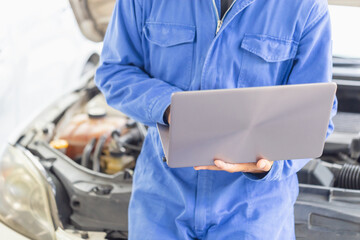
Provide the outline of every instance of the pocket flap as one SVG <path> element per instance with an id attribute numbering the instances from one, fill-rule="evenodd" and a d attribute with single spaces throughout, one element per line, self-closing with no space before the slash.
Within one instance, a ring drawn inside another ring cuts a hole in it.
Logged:
<path id="1" fill-rule="evenodd" d="M 181 44 L 193 42 L 195 38 L 195 26 L 181 25 L 182 24 L 158 23 L 149 22 L 145 24 L 143 30 L 144 34 L 148 41 L 153 43 L 162 47 L 166 47 L 173 46 Z"/>
<path id="2" fill-rule="evenodd" d="M 260 57 L 266 61 L 271 62 L 284 61 L 295 57 L 298 47 L 298 43 L 292 40 L 286 40 L 269 36 L 263 35 L 253 35 L 247 34 L 244 38 L 240 47 Z"/>

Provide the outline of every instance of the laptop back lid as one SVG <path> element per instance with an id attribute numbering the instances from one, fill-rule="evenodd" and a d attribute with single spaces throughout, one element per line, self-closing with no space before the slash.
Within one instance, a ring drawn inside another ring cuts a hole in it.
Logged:
<path id="1" fill-rule="evenodd" d="M 161 138 L 169 167 L 186 167 L 208 165 L 213 165 L 214 158 L 233 163 L 255 162 L 257 158 L 262 157 L 273 160 L 312 158 L 319 157 L 322 153 L 336 88 L 336 83 L 317 83 L 315 84 L 287 85 L 279 86 L 247 88 L 181 92 L 172 95 L 171 112 L 172 120 L 170 130 L 166 134 L 167 126 L 160 126 Z"/>

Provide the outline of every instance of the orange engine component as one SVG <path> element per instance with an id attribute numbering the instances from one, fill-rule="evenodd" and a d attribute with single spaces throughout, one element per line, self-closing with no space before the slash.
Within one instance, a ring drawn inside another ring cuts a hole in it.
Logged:
<path id="1" fill-rule="evenodd" d="M 107 134 L 108 138 L 107 143 L 110 139 L 110 135 L 113 130 L 118 129 L 122 129 L 126 125 L 127 119 L 123 117 L 112 117 L 106 116 L 106 113 L 104 109 L 90 109 L 88 114 L 79 114 L 75 116 L 60 134 L 57 138 L 63 139 L 67 141 L 69 145 L 66 151 L 66 155 L 73 159 L 81 157 L 84 148 L 89 141 L 94 138 L 98 139 L 102 136 Z"/>

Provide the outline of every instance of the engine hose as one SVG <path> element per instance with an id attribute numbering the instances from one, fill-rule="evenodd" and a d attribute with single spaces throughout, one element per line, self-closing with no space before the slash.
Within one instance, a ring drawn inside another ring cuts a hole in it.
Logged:
<path id="1" fill-rule="evenodd" d="M 84 149 L 83 152 L 81 160 L 81 165 L 85 167 L 88 167 L 90 159 L 90 156 L 92 151 L 94 147 L 96 142 L 96 138 L 92 138 L 87 144 Z"/>
<path id="2" fill-rule="evenodd" d="M 121 135 L 119 131 L 116 131 L 116 130 L 112 132 L 112 136 L 116 143 L 119 149 L 120 149 L 123 147 L 127 148 L 128 149 L 140 152 L 141 150 L 141 146 L 130 144 L 130 142 L 137 142 L 141 140 L 142 140 L 142 135 L 139 129 L 135 128 L 134 128 L 124 135 Z"/>
<path id="3" fill-rule="evenodd" d="M 336 183 L 336 187 L 338 187 L 348 189 L 360 189 L 360 165 L 349 164 L 345 163 L 339 172 Z"/>
<path id="4" fill-rule="evenodd" d="M 107 138 L 106 135 L 104 135 L 99 138 L 95 147 L 93 158 L 93 170 L 97 172 L 100 172 L 100 156 L 102 152 L 102 150 Z"/>

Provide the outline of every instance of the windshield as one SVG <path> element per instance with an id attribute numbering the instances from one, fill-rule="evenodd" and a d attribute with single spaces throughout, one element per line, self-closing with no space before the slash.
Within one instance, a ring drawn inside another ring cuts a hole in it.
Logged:
<path id="1" fill-rule="evenodd" d="M 360 22 L 360 7 L 355 7 L 335 6 L 329 5 L 330 14 L 331 16 L 333 36 L 333 55 L 337 57 L 348 58 L 360 58 L 360 29 L 358 25 Z"/>

